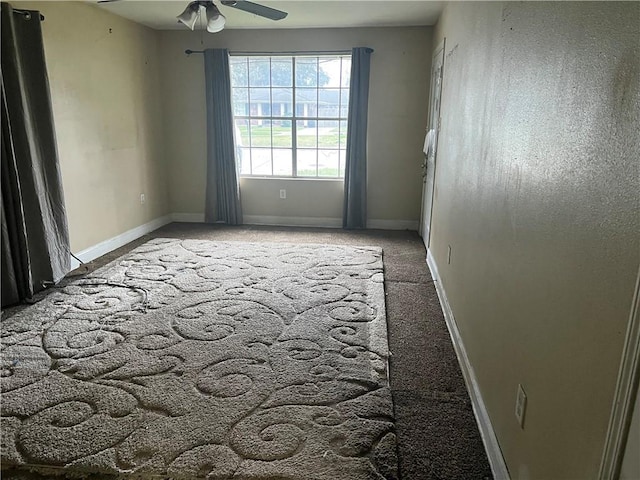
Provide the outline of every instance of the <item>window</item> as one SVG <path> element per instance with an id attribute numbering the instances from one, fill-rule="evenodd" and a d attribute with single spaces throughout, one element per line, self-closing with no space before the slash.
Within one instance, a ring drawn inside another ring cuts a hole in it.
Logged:
<path id="1" fill-rule="evenodd" d="M 346 151 L 347 125 L 351 55 L 317 55 L 313 56 L 230 56 L 233 114 L 234 112 L 237 158 L 241 175 L 247 176 L 309 177 L 316 178 L 344 178 Z"/>

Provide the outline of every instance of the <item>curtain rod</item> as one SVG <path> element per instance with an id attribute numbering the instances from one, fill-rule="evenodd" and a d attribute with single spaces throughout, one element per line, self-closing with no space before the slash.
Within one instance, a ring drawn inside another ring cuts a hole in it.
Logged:
<path id="1" fill-rule="evenodd" d="M 25 10 L 15 9 L 15 8 L 12 10 L 14 14 L 15 13 L 19 14 L 24 15 L 27 20 L 29 20 L 30 19 L 33 12 Z M 40 19 L 42 21 L 46 20 L 43 14 L 39 13 Z"/>
<path id="2" fill-rule="evenodd" d="M 231 55 L 256 56 L 276 56 L 299 55 L 347 55 L 352 53 L 351 50 L 338 50 L 334 51 L 293 51 L 277 52 L 233 51 L 228 52 Z M 204 53 L 204 50 L 195 50 L 187 49 L 184 54 L 190 55 L 196 53 Z"/>

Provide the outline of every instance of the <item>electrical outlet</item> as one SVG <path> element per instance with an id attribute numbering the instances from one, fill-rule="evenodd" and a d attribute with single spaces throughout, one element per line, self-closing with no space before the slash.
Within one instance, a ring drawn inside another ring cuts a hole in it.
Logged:
<path id="1" fill-rule="evenodd" d="M 285 189 L 281 189 L 280 192 L 280 198 L 282 199 L 286 199 L 286 191 Z"/>
<path id="2" fill-rule="evenodd" d="M 452 249 L 450 245 L 448 245 L 447 258 L 447 263 L 449 264 L 451 263 L 451 259 Z"/>
<path id="3" fill-rule="evenodd" d="M 146 200 L 145 194 L 143 193 L 141 193 L 140 196 L 140 204 L 145 204 Z"/>
<path id="4" fill-rule="evenodd" d="M 522 385 L 518 383 L 518 387 L 516 400 L 515 415 L 518 421 L 521 428 L 524 429 L 524 425 L 525 415 L 527 403 L 527 397 Z"/>

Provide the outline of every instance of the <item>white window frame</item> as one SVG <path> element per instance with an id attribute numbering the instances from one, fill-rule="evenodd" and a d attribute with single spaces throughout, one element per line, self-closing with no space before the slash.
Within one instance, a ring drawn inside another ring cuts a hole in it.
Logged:
<path id="1" fill-rule="evenodd" d="M 346 139 L 348 124 L 348 111 L 345 117 L 341 116 L 342 109 L 349 106 L 342 104 L 342 90 L 346 90 L 350 93 L 349 86 L 342 86 L 342 78 L 345 74 L 341 67 L 340 87 L 326 87 L 338 89 L 338 112 L 336 117 L 321 117 L 297 116 L 296 88 L 306 89 L 315 88 L 316 94 L 316 105 L 319 105 L 320 86 L 316 80 L 316 86 L 308 87 L 296 87 L 296 58 L 316 58 L 319 62 L 322 57 L 337 58 L 351 58 L 351 52 L 343 51 L 339 52 L 294 52 L 272 53 L 244 52 L 230 53 L 230 57 L 261 57 L 268 58 L 270 63 L 276 57 L 292 57 L 292 78 L 291 87 L 285 87 L 273 86 L 270 78 L 269 86 L 252 86 L 247 76 L 247 86 L 237 86 L 231 85 L 232 91 L 234 87 L 247 89 L 247 105 L 251 106 L 251 88 L 269 88 L 270 101 L 269 106 L 273 106 L 273 88 L 292 88 L 292 116 L 274 116 L 271 110 L 268 116 L 261 115 L 252 115 L 249 107 L 248 115 L 236 115 L 232 97 L 232 105 L 234 122 L 236 126 L 236 120 L 247 121 L 248 127 L 249 144 L 241 147 L 250 149 L 257 148 L 271 151 L 271 174 L 253 173 L 253 165 L 250 163 L 250 173 L 240 173 L 240 177 L 255 178 L 272 178 L 334 180 L 344 180 L 344 164 L 346 160 Z M 278 148 L 273 146 L 273 129 L 271 133 L 271 147 L 251 147 L 251 123 L 252 119 L 269 122 L 273 126 L 273 121 L 284 121 L 291 122 L 291 147 L 281 147 L 291 150 L 292 156 L 291 175 L 274 174 L 273 150 Z M 316 150 L 316 175 L 297 175 L 298 158 L 297 133 L 298 121 L 315 121 L 317 126 L 322 121 L 338 122 L 338 148 L 328 147 L 323 148 L 319 146 L 320 131 L 316 128 L 316 138 L 315 147 L 303 147 L 303 149 Z M 319 163 L 318 158 L 319 150 L 336 150 L 338 154 L 338 176 L 318 175 Z M 344 130 L 345 138 L 344 147 L 340 143 L 343 121 L 345 125 Z M 272 70 L 270 65 L 269 71 L 271 76 Z M 320 69 L 318 64 L 318 77 Z M 253 161 L 250 157 L 249 162 Z"/>

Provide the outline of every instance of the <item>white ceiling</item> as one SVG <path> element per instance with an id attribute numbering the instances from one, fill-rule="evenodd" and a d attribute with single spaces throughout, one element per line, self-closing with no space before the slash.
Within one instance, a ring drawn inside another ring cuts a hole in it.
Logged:
<path id="1" fill-rule="evenodd" d="M 254 0 L 257 3 L 288 12 L 288 16 L 284 20 L 274 21 L 232 8 L 219 5 L 221 12 L 227 18 L 225 29 L 266 28 L 301 28 L 395 26 L 408 26 L 435 25 L 444 2 L 421 0 L 307 0 L 286 1 L 274 0 Z M 97 6 L 120 16 L 158 30 L 177 29 L 187 29 L 184 25 L 178 23 L 175 17 L 185 9 L 189 1 L 159 0 L 121 0 L 116 2 L 97 4 Z M 94 4 L 96 0 L 86 0 Z"/>

